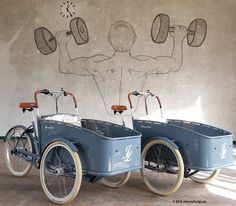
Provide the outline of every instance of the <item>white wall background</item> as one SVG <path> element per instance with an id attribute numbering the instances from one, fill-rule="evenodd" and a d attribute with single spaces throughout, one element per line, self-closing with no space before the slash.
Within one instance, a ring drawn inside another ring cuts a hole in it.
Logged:
<path id="1" fill-rule="evenodd" d="M 208 24 L 207 38 L 200 48 L 191 48 L 184 42 L 184 58 L 181 72 L 156 77 L 151 79 L 146 87 L 159 93 L 163 103 L 165 116 L 202 122 L 223 128 L 236 134 L 236 103 L 236 28 L 235 24 L 236 12 L 236 1 L 232 0 L 145 0 L 115 0 L 72 0 L 76 6 L 76 14 L 85 20 L 89 31 L 90 40 L 87 45 L 78 46 L 71 40 L 69 44 L 71 57 L 89 56 L 99 53 L 111 55 L 113 51 L 107 40 L 108 32 L 112 23 L 121 19 L 129 22 L 134 28 L 138 37 L 132 51 L 133 55 L 146 54 L 151 56 L 158 55 L 170 55 L 171 39 L 161 46 L 153 43 L 150 36 L 150 30 L 154 17 L 159 13 L 165 13 L 170 16 L 172 24 L 180 24 L 187 25 L 194 19 L 200 17 L 206 20 Z M 29 124 L 30 114 L 22 114 L 17 104 L 22 101 L 33 101 L 33 91 L 44 88 L 55 89 L 63 87 L 75 93 L 78 99 L 81 116 L 119 122 L 119 118 L 110 116 L 106 112 L 94 81 L 89 77 L 66 76 L 61 74 L 58 69 L 58 51 L 46 57 L 36 50 L 34 41 L 33 32 L 37 27 L 44 26 L 54 33 L 62 29 L 68 29 L 68 20 L 60 15 L 60 5 L 63 1 L 54 0 L 50 1 L 23 0 L 19 1 L 9 0 L 0 0 L 0 7 L 0 93 L 1 97 L 0 104 L 0 135 L 4 135 L 9 127 L 15 124 Z M 40 102 L 45 113 L 53 110 L 52 102 L 46 97 L 41 97 Z M 68 101 L 64 106 L 65 110 L 69 110 L 70 105 Z M 155 111 L 153 103 L 150 110 Z"/>

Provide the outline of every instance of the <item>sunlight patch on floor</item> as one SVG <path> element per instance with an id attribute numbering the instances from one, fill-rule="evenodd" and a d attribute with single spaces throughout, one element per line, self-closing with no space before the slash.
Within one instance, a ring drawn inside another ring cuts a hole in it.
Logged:
<path id="1" fill-rule="evenodd" d="M 227 169 L 236 170 L 236 161 L 233 162 L 235 163 L 231 166 L 227 167 Z M 236 177 L 236 174 L 235 175 Z"/>
<path id="2" fill-rule="evenodd" d="M 236 181 L 232 182 L 229 183 L 229 182 L 216 181 L 212 184 L 208 183 L 206 186 L 207 190 L 212 193 L 216 195 L 217 195 L 234 200 L 236 200 L 236 194 L 235 196 L 236 190 Z"/>

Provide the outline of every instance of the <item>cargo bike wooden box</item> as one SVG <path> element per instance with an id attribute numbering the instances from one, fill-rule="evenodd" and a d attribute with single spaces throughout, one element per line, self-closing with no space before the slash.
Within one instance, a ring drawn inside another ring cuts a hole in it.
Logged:
<path id="1" fill-rule="evenodd" d="M 82 176 L 91 182 L 95 182 L 105 177 L 126 173 L 132 170 L 138 170 L 141 166 L 140 160 L 141 148 L 141 134 L 131 129 L 115 124 L 103 121 L 86 119 L 79 120 L 76 99 L 72 94 L 64 90 L 51 92 L 45 89 L 35 92 L 34 98 L 35 102 L 28 102 L 20 103 L 20 107 L 25 111 L 32 111 L 33 125 L 27 128 L 21 125 L 16 125 L 8 131 L 5 137 L 4 154 L 6 163 L 8 168 L 13 175 L 21 177 L 27 174 L 30 170 L 33 164 L 40 170 L 40 178 L 41 184 L 45 193 L 50 200 L 56 203 L 61 204 L 67 203 L 74 199 L 79 191 L 82 179 Z M 55 99 L 56 105 L 56 114 L 41 116 L 39 112 L 38 95 L 40 94 L 50 95 Z M 72 96 L 77 113 L 74 115 L 68 114 L 58 114 L 58 99 L 62 96 Z M 128 177 L 115 183 L 115 187 L 126 183 Z M 35 119 L 34 110 L 36 110 L 37 114 Z"/>

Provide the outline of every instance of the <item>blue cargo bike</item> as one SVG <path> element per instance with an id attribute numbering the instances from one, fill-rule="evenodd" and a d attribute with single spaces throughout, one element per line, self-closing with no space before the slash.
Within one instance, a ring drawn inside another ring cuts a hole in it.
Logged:
<path id="1" fill-rule="evenodd" d="M 130 96 L 144 97 L 146 112 L 148 114 L 147 101 L 148 97 L 156 97 L 161 110 L 162 108 L 159 97 L 151 93 L 131 92 L 128 96 L 130 104 L 134 130 L 124 127 L 124 120 L 122 126 L 112 123 L 96 120 L 79 118 L 76 100 L 73 94 L 63 90 L 51 92 L 47 90 L 42 90 L 35 92 L 34 97 L 35 101 L 19 103 L 23 111 L 32 111 L 33 124 L 27 128 L 21 125 L 16 125 L 8 131 L 5 137 L 4 154 L 7 167 L 13 175 L 20 177 L 25 176 L 30 170 L 33 165 L 40 170 L 40 179 L 43 190 L 49 199 L 55 203 L 62 204 L 72 201 L 79 191 L 82 180 L 82 176 L 91 182 L 100 181 L 107 186 L 116 188 L 125 184 L 129 178 L 131 171 L 140 169 L 144 182 L 149 190 L 159 195 L 169 195 L 177 191 L 185 177 L 189 177 L 195 181 L 205 183 L 214 178 L 218 173 L 220 168 L 233 164 L 232 145 L 232 134 L 224 130 L 204 124 L 179 120 L 165 120 L 135 119 L 133 113 L 133 107 Z M 38 100 L 38 94 L 50 95 L 55 99 L 56 107 L 56 114 L 46 115 L 40 115 Z M 76 110 L 76 114 L 58 113 L 58 99 L 62 96 L 72 96 Z M 122 105 L 112 105 L 113 112 L 122 114 L 128 108 Z M 35 109 L 38 114 L 34 115 Z"/>
<path id="2" fill-rule="evenodd" d="M 42 187 L 47 197 L 52 201 L 59 204 L 67 203 L 73 200 L 79 191 L 81 184 L 82 176 L 91 182 L 95 182 L 105 177 L 126 173 L 130 171 L 139 169 L 141 166 L 140 157 L 141 159 L 141 134 L 138 132 L 123 126 L 103 121 L 79 118 L 76 100 L 73 94 L 62 89 L 58 91 L 51 92 L 46 89 L 35 92 L 34 97 L 34 102 L 24 102 L 20 103 L 20 108 L 24 111 L 32 112 L 33 124 L 27 128 L 21 125 L 17 125 L 11 128 L 7 133 L 4 140 L 4 154 L 7 167 L 12 174 L 19 177 L 25 176 L 30 170 L 33 165 L 40 170 L 40 179 Z M 40 115 L 38 97 L 41 94 L 49 95 L 54 98 L 56 105 L 56 114 L 48 115 Z M 76 110 L 76 114 L 67 114 L 58 112 L 58 101 L 61 96 L 71 96 Z M 121 186 L 128 180 L 128 176 L 121 181 L 113 182 L 110 186 L 117 187 Z M 104 178 L 104 184 L 108 183 Z"/>
<path id="3" fill-rule="evenodd" d="M 130 105 L 133 128 L 142 133 L 141 144 L 142 151 L 141 160 L 142 164 L 141 173 L 145 184 L 155 194 L 166 196 L 172 194 L 178 190 L 184 178 L 190 178 L 195 181 L 201 183 L 206 183 L 213 179 L 219 173 L 219 169 L 233 164 L 233 137 L 231 133 L 225 130 L 208 125 L 200 123 L 188 121 L 172 119 L 164 119 L 163 117 L 161 101 L 158 96 L 148 91 L 144 93 L 135 91 L 128 94 L 128 98 Z M 134 114 L 133 105 L 131 100 L 131 96 L 135 96 L 144 99 L 146 113 L 147 115 L 141 118 L 134 118 Z M 157 100 L 161 113 L 161 118 L 148 115 L 148 107 L 147 103 L 149 97 L 153 97 Z M 112 105 L 112 109 L 116 115 L 116 113 L 120 113 L 123 120 L 123 125 L 125 125 L 124 116 L 124 112 L 128 108 L 123 105 Z M 128 173 L 123 174 L 123 178 L 127 177 Z"/>

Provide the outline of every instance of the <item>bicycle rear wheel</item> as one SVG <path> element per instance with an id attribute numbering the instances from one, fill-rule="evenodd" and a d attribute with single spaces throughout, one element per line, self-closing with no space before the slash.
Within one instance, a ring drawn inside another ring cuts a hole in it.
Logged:
<path id="1" fill-rule="evenodd" d="M 4 156 L 7 167 L 9 170 L 14 176 L 21 177 L 25 176 L 31 169 L 32 165 L 32 163 L 28 161 L 26 161 L 24 154 L 19 153 L 18 151 L 19 149 L 31 152 L 33 151 L 32 139 L 33 139 L 32 135 L 29 133 L 25 132 L 27 128 L 21 125 L 17 125 L 10 129 L 7 133 L 5 137 L 4 148 Z"/>
<path id="2" fill-rule="evenodd" d="M 195 174 L 191 176 L 190 175 L 190 179 L 191 179 L 196 182 L 200 183 L 205 184 L 211 181 L 219 174 L 220 170 L 221 169 L 216 169 L 218 170 L 210 171 L 200 171 Z"/>
<path id="3" fill-rule="evenodd" d="M 128 180 L 131 174 L 131 172 L 125 172 L 127 173 L 118 174 L 120 175 L 108 176 L 101 179 L 101 182 L 108 187 L 114 188 L 118 188 L 124 185 Z"/>

